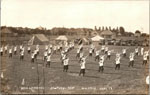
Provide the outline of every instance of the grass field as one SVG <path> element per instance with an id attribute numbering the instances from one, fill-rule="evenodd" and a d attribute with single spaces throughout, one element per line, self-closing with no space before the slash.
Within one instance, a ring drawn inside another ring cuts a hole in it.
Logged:
<path id="1" fill-rule="evenodd" d="M 127 57 L 125 58 L 121 58 L 121 66 L 120 70 L 115 70 L 115 54 L 113 53 L 110 60 L 106 60 L 104 64 L 104 72 L 99 74 L 98 69 L 98 62 L 94 60 L 95 56 L 95 53 L 93 57 L 88 57 L 86 61 L 86 73 L 84 77 L 78 75 L 80 70 L 80 66 L 78 62 L 78 59 L 76 59 L 76 48 L 71 51 L 70 51 L 68 55 L 70 59 L 69 62 L 69 68 L 68 72 L 63 72 L 63 65 L 61 65 L 60 54 L 58 51 L 57 54 L 52 55 L 51 61 L 52 59 L 51 67 L 49 68 L 43 67 L 43 63 L 44 63 L 41 59 L 43 55 L 44 47 L 45 46 L 40 46 L 40 54 L 37 61 L 36 62 L 32 64 L 30 60 L 31 60 L 31 57 L 26 51 L 24 61 L 20 61 L 19 59 L 19 55 L 13 55 L 13 58 L 8 58 L 8 54 L 3 56 L 1 62 L 1 72 L 3 72 L 5 78 L 9 79 L 8 80 L 7 84 L 6 82 L 7 88 L 7 92 L 10 93 L 40 93 L 63 94 L 67 94 L 72 93 L 76 94 L 80 93 L 85 94 L 83 93 L 108 94 L 144 94 L 148 93 L 146 86 L 145 79 L 148 74 L 148 69 L 149 71 L 148 63 L 146 66 L 142 66 L 142 56 L 139 56 L 135 57 L 135 63 L 133 69 L 132 67 L 128 67 L 129 60 L 128 55 L 129 57 L 129 52 L 134 51 L 135 47 L 125 47 L 127 48 L 128 48 L 127 53 Z M 124 46 L 109 46 L 109 49 L 114 49 L 114 51 L 119 52 L 124 48 Z M 87 47 L 84 47 L 85 55 L 89 54 L 88 53 Z M 24 77 L 25 81 L 24 85 L 21 84 Z M 39 91 L 38 88 L 38 76 L 39 78 Z M 37 73 L 37 68 L 39 72 L 39 74 L 37 74 Z"/>

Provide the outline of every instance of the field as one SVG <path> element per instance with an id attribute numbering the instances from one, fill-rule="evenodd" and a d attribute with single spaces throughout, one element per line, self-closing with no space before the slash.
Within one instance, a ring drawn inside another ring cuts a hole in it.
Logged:
<path id="1" fill-rule="evenodd" d="M 63 66 L 61 63 L 60 57 L 60 53 L 58 52 L 52 56 L 51 60 L 52 58 L 51 67 L 49 68 L 42 65 L 44 65 L 44 61 L 42 59 L 44 48 L 44 46 L 40 46 L 40 54 L 36 62 L 35 63 L 31 63 L 31 57 L 26 51 L 24 61 L 20 61 L 18 53 L 17 55 L 13 55 L 13 58 L 9 58 L 7 53 L 3 55 L 1 62 L 1 72 L 3 72 L 5 80 L 6 79 L 7 79 L 7 83 L 5 83 L 5 90 L 9 93 L 38 93 L 65 94 L 69 94 L 71 93 L 76 94 L 80 93 L 85 94 L 85 93 L 106 94 L 140 94 L 146 94 L 148 93 L 147 88 L 145 81 L 145 79 L 148 74 L 148 63 L 146 66 L 142 66 L 142 56 L 139 56 L 141 55 L 135 57 L 135 63 L 133 69 L 132 67 L 128 68 L 129 58 L 129 52 L 134 51 L 135 47 L 125 47 L 127 48 L 128 48 L 127 53 L 127 57 L 125 58 L 121 58 L 121 66 L 120 70 L 115 70 L 115 54 L 113 53 L 110 60 L 106 60 L 104 64 L 104 72 L 99 74 L 98 69 L 98 62 L 94 60 L 95 56 L 93 53 L 93 57 L 88 57 L 86 60 L 86 73 L 84 77 L 83 76 L 79 76 L 80 66 L 78 62 L 78 59 L 76 59 L 76 48 L 69 52 L 69 68 L 68 72 L 63 72 Z M 109 46 L 109 49 L 114 49 L 114 51 L 119 52 L 124 48 L 124 46 Z M 85 55 L 89 54 L 88 53 L 87 46 L 86 47 L 85 45 L 84 50 Z M 22 83 L 23 78 L 25 80 L 25 84 L 23 86 Z M 39 85 L 39 90 L 38 87 L 38 83 Z M 31 48 L 33 49 L 35 46 Z"/>

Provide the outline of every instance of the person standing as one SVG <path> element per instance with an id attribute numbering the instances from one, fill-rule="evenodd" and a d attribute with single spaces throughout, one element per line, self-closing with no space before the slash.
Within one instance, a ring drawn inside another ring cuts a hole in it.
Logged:
<path id="1" fill-rule="evenodd" d="M 133 68 L 134 62 L 134 53 L 130 53 L 129 60 L 130 60 L 129 63 L 128 67 L 132 66 Z"/>
<path id="2" fill-rule="evenodd" d="M 48 55 L 47 58 L 46 68 L 48 66 L 50 68 L 51 59 L 51 55 Z"/>
<path id="3" fill-rule="evenodd" d="M 141 49 L 141 54 L 143 57 L 144 50 L 143 46 Z"/>
<path id="4" fill-rule="evenodd" d="M 12 58 L 12 48 L 10 48 L 9 51 L 9 58 Z"/>
<path id="5" fill-rule="evenodd" d="M 34 63 L 35 55 L 34 51 L 31 55 L 31 63 Z"/>
<path id="6" fill-rule="evenodd" d="M 29 55 L 31 51 L 31 50 L 30 46 L 29 45 L 27 49 L 28 53 Z"/>
<path id="7" fill-rule="evenodd" d="M 93 54 L 92 50 L 93 51 L 91 47 L 89 50 L 89 56 L 92 56 L 92 52 Z"/>
<path id="8" fill-rule="evenodd" d="M 14 49 L 14 55 L 18 54 L 17 53 L 17 46 L 15 46 Z"/>
<path id="9" fill-rule="evenodd" d="M 143 64 L 141 65 L 146 65 L 147 63 L 147 57 L 146 52 L 143 56 Z"/>
<path id="10" fill-rule="evenodd" d="M 67 58 L 62 62 L 64 63 L 64 67 L 63 72 L 66 71 L 67 72 L 69 68 L 68 65 L 69 62 L 69 58 L 65 57 Z"/>
<path id="11" fill-rule="evenodd" d="M 84 77 L 85 73 L 85 65 L 86 61 L 82 60 L 81 61 L 81 65 L 80 63 L 81 68 L 79 73 L 79 77 L 82 73 Z"/>
<path id="12" fill-rule="evenodd" d="M 102 72 L 103 74 L 104 66 L 103 68 L 104 61 L 105 60 L 101 58 L 99 62 L 99 72 Z"/>
<path id="13" fill-rule="evenodd" d="M 0 55 L 3 56 L 3 45 L 0 49 Z"/>
<path id="14" fill-rule="evenodd" d="M 24 50 L 22 50 L 20 54 L 20 60 L 23 61 L 24 57 Z"/>
<path id="15" fill-rule="evenodd" d="M 111 55 L 111 53 L 110 49 L 107 53 L 107 58 L 105 58 L 110 60 Z"/>
<path id="16" fill-rule="evenodd" d="M 100 51 L 98 49 L 96 52 L 95 61 L 98 60 L 99 62 L 99 57 Z"/>
<path id="17" fill-rule="evenodd" d="M 8 45 L 7 47 L 7 44 L 4 48 L 5 50 L 5 54 L 7 54 Z"/>
<path id="18" fill-rule="evenodd" d="M 120 67 L 120 54 L 117 54 L 116 58 L 115 62 L 116 60 L 115 64 L 116 63 L 115 71 L 117 68 L 119 71 Z"/>
<path id="19" fill-rule="evenodd" d="M 124 49 L 122 50 L 123 56 L 124 57 L 126 57 L 126 49 Z"/>

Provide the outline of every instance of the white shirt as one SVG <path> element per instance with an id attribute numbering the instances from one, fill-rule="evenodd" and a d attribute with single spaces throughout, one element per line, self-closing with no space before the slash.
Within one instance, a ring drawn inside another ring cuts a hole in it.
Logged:
<path id="1" fill-rule="evenodd" d="M 28 50 L 30 50 L 30 47 L 28 47 Z"/>
<path id="2" fill-rule="evenodd" d="M 24 51 L 22 51 L 21 53 L 22 57 L 24 55 Z"/>
<path id="3" fill-rule="evenodd" d="M 85 61 L 84 61 L 79 65 L 81 65 L 81 69 L 85 69 Z"/>
<path id="4" fill-rule="evenodd" d="M 7 50 L 7 46 L 5 46 L 5 50 Z"/>
<path id="5" fill-rule="evenodd" d="M 145 54 L 143 57 L 143 60 L 147 60 L 147 56 Z"/>
<path id="6" fill-rule="evenodd" d="M 123 49 L 123 54 L 127 53 L 126 52 L 126 49 Z"/>
<path id="7" fill-rule="evenodd" d="M 69 59 L 65 59 L 64 61 L 64 65 L 68 65 Z"/>
<path id="8" fill-rule="evenodd" d="M 105 61 L 101 60 L 99 62 L 99 66 L 103 66 L 103 62 Z"/>
<path id="9" fill-rule="evenodd" d="M 34 54 L 35 56 L 34 52 L 31 56 L 31 58 L 34 58 Z"/>
<path id="10" fill-rule="evenodd" d="M 47 61 L 51 61 L 51 56 L 47 56 Z"/>
<path id="11" fill-rule="evenodd" d="M 44 52 L 44 56 L 47 56 L 48 55 L 47 52 Z"/>
<path id="12" fill-rule="evenodd" d="M 150 82 L 149 77 L 148 75 L 146 78 L 146 84 L 150 85 L 149 84 L 149 80 Z"/>
<path id="13" fill-rule="evenodd" d="M 136 47 L 135 52 L 138 53 L 138 48 L 137 49 Z"/>
<path id="14" fill-rule="evenodd" d="M 0 51 L 1 52 L 3 52 L 3 48 L 1 46 Z"/>
<path id="15" fill-rule="evenodd" d="M 12 49 L 9 49 L 9 53 L 12 53 Z"/>
<path id="16" fill-rule="evenodd" d="M 104 50 L 105 48 L 105 46 L 102 46 L 101 50 Z"/>
<path id="17" fill-rule="evenodd" d="M 108 47 L 105 47 L 105 51 L 108 51 Z"/>
<path id="18" fill-rule="evenodd" d="M 17 49 L 16 45 L 14 48 L 14 51 L 18 50 Z"/>
<path id="19" fill-rule="evenodd" d="M 46 50 L 48 50 L 48 46 L 46 44 L 45 49 Z"/>
<path id="20" fill-rule="evenodd" d="M 111 51 L 108 51 L 108 55 L 111 55 Z"/>
<path id="21" fill-rule="evenodd" d="M 117 58 L 116 59 L 116 64 L 120 64 L 120 57 L 119 57 Z"/>
<path id="22" fill-rule="evenodd" d="M 49 49 L 48 51 L 49 55 L 51 53 L 51 49 Z"/>
<path id="23" fill-rule="evenodd" d="M 141 55 L 143 55 L 144 48 L 141 48 Z"/>
<path id="24" fill-rule="evenodd" d="M 80 58 L 83 57 L 83 53 L 80 53 Z"/>
<path id="25" fill-rule="evenodd" d="M 96 56 L 100 55 L 99 54 L 99 50 L 97 51 L 96 52 Z"/>
<path id="26" fill-rule="evenodd" d="M 65 53 L 62 57 L 63 61 L 66 57 L 66 56 Z"/>
<path id="27" fill-rule="evenodd" d="M 78 53 L 81 51 L 78 49 L 77 52 Z"/>
<path id="28" fill-rule="evenodd" d="M 134 56 L 132 55 L 130 55 L 129 59 L 130 57 L 130 61 L 133 61 L 134 60 Z"/>
<path id="29" fill-rule="evenodd" d="M 89 53 L 92 53 L 92 49 L 91 50 L 90 48 Z"/>

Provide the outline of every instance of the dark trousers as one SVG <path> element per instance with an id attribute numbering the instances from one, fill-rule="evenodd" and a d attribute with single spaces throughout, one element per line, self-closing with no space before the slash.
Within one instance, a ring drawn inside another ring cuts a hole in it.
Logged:
<path id="1" fill-rule="evenodd" d="M 18 54 L 17 53 L 17 51 L 14 51 L 14 55 Z"/>
<path id="2" fill-rule="evenodd" d="M 3 52 L 1 52 L 0 55 L 3 56 Z"/>
<path id="3" fill-rule="evenodd" d="M 124 52 L 123 57 L 126 57 L 126 53 L 125 54 Z"/>
<path id="4" fill-rule="evenodd" d="M 28 50 L 28 54 L 30 54 L 31 50 Z"/>
<path id="5" fill-rule="evenodd" d="M 92 56 L 92 53 L 89 53 L 89 56 Z"/>
<path id="6" fill-rule="evenodd" d="M 103 72 L 104 69 L 103 66 L 99 66 L 99 72 Z"/>
<path id="7" fill-rule="evenodd" d="M 147 60 L 143 60 L 143 64 L 141 65 L 146 65 L 147 64 Z"/>
<path id="8" fill-rule="evenodd" d="M 7 54 L 7 50 L 5 50 L 5 54 Z"/>
<path id="9" fill-rule="evenodd" d="M 109 56 L 108 54 L 106 59 L 109 59 L 110 61 L 110 54 Z"/>
<path id="10" fill-rule="evenodd" d="M 120 64 L 116 64 L 115 70 L 118 69 L 119 71 L 120 67 Z"/>
<path id="11" fill-rule="evenodd" d="M 12 58 L 12 53 L 9 53 L 9 58 Z"/>
<path id="12" fill-rule="evenodd" d="M 20 58 L 20 60 L 23 60 L 24 58 L 25 57 L 21 55 Z"/>
<path id="13" fill-rule="evenodd" d="M 132 66 L 133 68 L 134 62 L 135 61 L 131 61 L 130 60 L 129 65 L 128 67 Z"/>
<path id="14" fill-rule="evenodd" d="M 34 58 L 32 58 L 31 61 L 31 63 L 34 63 Z"/>
<path id="15" fill-rule="evenodd" d="M 68 69 L 68 65 L 64 65 L 63 73 L 65 70 L 67 73 Z"/>
<path id="16" fill-rule="evenodd" d="M 79 75 L 79 77 L 82 73 L 84 77 L 85 73 L 85 69 L 81 69 Z"/>
<path id="17" fill-rule="evenodd" d="M 79 58 L 80 54 L 81 53 L 77 53 L 76 58 Z"/>

